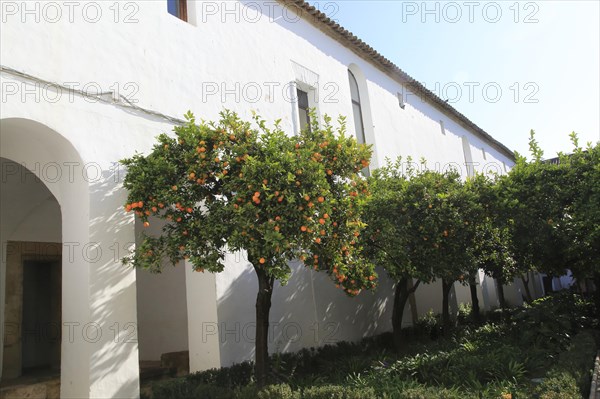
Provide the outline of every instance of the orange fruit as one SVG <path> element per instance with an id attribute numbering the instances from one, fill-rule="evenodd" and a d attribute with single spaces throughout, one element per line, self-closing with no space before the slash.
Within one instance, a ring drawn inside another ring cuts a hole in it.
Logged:
<path id="1" fill-rule="evenodd" d="M 301 226 L 301 228 L 300 228 L 302 232 L 306 232 L 307 231 L 307 227 L 305 226 Z"/>
<path id="2" fill-rule="evenodd" d="M 321 235 L 325 235 L 326 234 L 325 230 L 321 230 L 320 233 Z"/>
<path id="3" fill-rule="evenodd" d="M 265 259 L 261 257 L 259 260 L 260 265 L 261 264 L 263 264 L 267 261 Z"/>
<path id="4" fill-rule="evenodd" d="M 157 212 L 157 207 L 153 206 L 155 207 L 152 207 L 152 211 L 155 212 Z"/>
<path id="5" fill-rule="evenodd" d="M 177 186 L 175 185 L 173 185 L 172 188 L 173 191 L 176 191 L 177 190 Z"/>
<path id="6" fill-rule="evenodd" d="M 318 196 L 318 201 L 319 203 L 323 203 L 325 201 L 324 197 L 320 196 L 319 198 Z"/>
<path id="7" fill-rule="evenodd" d="M 196 173 L 192 172 L 189 174 L 189 178 L 192 179 L 194 179 L 196 175 L 194 174 Z"/>
<path id="8" fill-rule="evenodd" d="M 321 243 L 321 240 L 318 236 L 315 240 L 316 243 L 319 244 Z"/>
<path id="9" fill-rule="evenodd" d="M 143 227 L 149 227 L 150 225 L 150 223 L 146 221 L 143 225 L 145 226 Z"/>
<path id="10" fill-rule="evenodd" d="M 324 219 L 328 219 L 329 217 L 329 216 L 326 212 L 323 216 Z"/>
<path id="11" fill-rule="evenodd" d="M 130 204 L 127 204 L 125 207 L 126 212 L 130 212 L 131 210 L 132 209 Z"/>
<path id="12" fill-rule="evenodd" d="M 328 169 L 327 172 L 328 175 L 332 175 L 333 173 L 331 169 Z"/>
<path id="13" fill-rule="evenodd" d="M 279 232 L 280 229 L 279 226 L 275 226 L 274 229 L 275 231 Z"/>
<path id="14" fill-rule="evenodd" d="M 325 219 L 321 218 L 320 220 L 319 218 L 319 222 L 321 225 L 325 224 Z"/>
<path id="15" fill-rule="evenodd" d="M 190 207 L 189 207 L 185 210 L 189 213 L 192 213 L 193 211 L 194 210 Z"/>
<path id="16" fill-rule="evenodd" d="M 181 222 L 182 220 L 181 216 L 180 218 L 179 216 L 176 220 L 177 222 Z"/>
<path id="17" fill-rule="evenodd" d="M 304 198 L 307 202 L 308 201 L 310 200 L 310 197 L 308 194 L 304 196 Z"/>

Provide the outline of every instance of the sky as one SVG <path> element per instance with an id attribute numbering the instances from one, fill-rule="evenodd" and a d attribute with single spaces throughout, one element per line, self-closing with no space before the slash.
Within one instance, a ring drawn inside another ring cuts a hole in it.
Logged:
<path id="1" fill-rule="evenodd" d="M 314 1 L 310 3 L 359 37 L 450 104 L 506 146 L 524 155 L 529 155 L 528 142 L 530 129 L 534 130 L 546 158 L 554 157 L 558 151 L 571 152 L 572 148 L 568 134 L 574 131 L 578 133 L 581 144 L 600 142 L 600 0 L 578 1 L 403 1 L 391 0 L 383 1 L 343 0 L 339 1 Z"/>

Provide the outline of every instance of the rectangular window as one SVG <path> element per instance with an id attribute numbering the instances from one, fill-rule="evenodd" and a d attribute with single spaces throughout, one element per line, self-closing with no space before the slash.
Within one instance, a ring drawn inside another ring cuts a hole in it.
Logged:
<path id="1" fill-rule="evenodd" d="M 184 21 L 188 22 L 187 9 L 187 0 L 167 0 L 167 4 L 168 12 L 178 18 Z"/>
<path id="2" fill-rule="evenodd" d="M 298 108 L 299 114 L 300 125 L 300 129 L 303 130 L 307 127 L 310 132 L 310 123 L 309 106 L 308 93 L 300 89 L 297 89 Z"/>

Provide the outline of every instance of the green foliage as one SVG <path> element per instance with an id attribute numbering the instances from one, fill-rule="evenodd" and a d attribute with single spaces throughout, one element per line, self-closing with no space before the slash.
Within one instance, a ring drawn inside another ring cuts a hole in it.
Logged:
<path id="1" fill-rule="evenodd" d="M 578 295 L 568 291 L 564 291 L 556 294 L 538 299 L 529 305 L 525 305 L 511 316 L 514 328 L 513 333 L 514 339 L 533 349 L 547 349 L 551 348 L 566 349 L 575 334 L 585 329 L 596 329 L 598 325 L 598 319 L 595 312 L 595 307 L 592 302 L 584 300 Z"/>
<path id="2" fill-rule="evenodd" d="M 589 389 L 590 373 L 596 348 L 598 317 L 592 302 L 572 293 L 560 293 L 504 314 L 497 322 L 489 322 L 479 327 L 468 326 L 455 332 L 452 337 L 443 337 L 424 343 L 414 342 L 409 346 L 410 353 L 399 355 L 392 351 L 388 335 L 369 339 L 356 343 L 345 342 L 320 348 L 276 355 L 279 366 L 275 368 L 278 378 L 288 384 L 271 386 L 261 394 L 272 397 L 377 398 L 509 398 L 535 398 L 539 397 L 556 398 L 582 397 Z M 219 370 L 210 370 L 175 380 L 155 392 L 155 397 L 209 397 L 230 393 L 222 398 L 241 399 L 261 397 L 252 381 L 252 366 L 247 363 Z M 439 325 L 438 317 L 432 312 L 425 320 L 432 325 Z M 569 322 L 555 327 L 547 324 L 553 318 Z M 530 380 L 543 376 L 545 383 L 536 387 Z M 212 390 L 206 386 L 219 387 Z"/>
<path id="3" fill-rule="evenodd" d="M 323 386 L 318 386 L 305 389 L 302 396 L 303 399 L 376 399 L 377 397 L 373 388 L 354 388 L 335 385 L 327 385 Z"/>
<path id="4" fill-rule="evenodd" d="M 152 398 L 171 399 L 188 399 L 195 398 L 195 391 L 198 386 L 198 384 L 188 381 L 182 378 L 170 380 L 157 382 L 152 385 Z"/>
<path id="5" fill-rule="evenodd" d="M 575 381 L 581 395 L 587 396 L 590 388 L 591 376 L 594 363 L 594 354 L 597 353 L 597 346 L 594 337 L 590 331 L 584 331 L 574 336 L 567 350 L 560 353 L 557 363 L 552 372 L 560 374 L 568 373 Z"/>
<path id="6" fill-rule="evenodd" d="M 434 313 L 431 308 L 427 313 L 422 316 L 418 318 L 417 322 L 414 328 L 418 336 L 424 337 L 428 337 L 432 339 L 436 339 L 441 333 L 442 327 L 441 316 Z"/>
<path id="7" fill-rule="evenodd" d="M 567 372 L 562 372 L 560 373 L 555 373 L 544 380 L 536 389 L 536 393 L 540 399 L 581 399 L 582 397 L 577 385 L 577 381 Z"/>
<path id="8" fill-rule="evenodd" d="M 369 181 L 372 196 L 366 205 L 364 218 L 368 226 L 365 232 L 367 239 L 366 255 L 375 263 L 382 266 L 394 281 L 410 278 L 414 278 L 424 282 L 430 282 L 437 278 L 445 278 L 451 281 L 459 279 L 470 266 L 465 254 L 468 243 L 472 242 L 472 229 L 468 227 L 473 221 L 466 217 L 467 208 L 475 205 L 475 197 L 465 190 L 458 173 L 452 170 L 443 173 L 427 170 L 425 163 L 417 168 L 412 167 L 412 158 L 403 163 L 401 157 L 394 162 L 389 162 L 386 166 L 374 171 Z"/>
<path id="9" fill-rule="evenodd" d="M 568 267 L 578 279 L 597 276 L 600 271 L 597 260 L 600 256 L 600 164 L 600 146 L 589 144 L 585 150 L 580 147 L 575 132 L 570 135 L 575 149 L 571 155 L 559 154 L 559 163 L 542 162 L 543 155 L 532 130 L 530 140 L 530 149 L 533 160 L 529 162 L 523 157 L 517 155 L 517 163 L 509 174 L 500 178 L 498 205 L 504 219 L 509 222 L 512 250 L 521 270 L 536 270 L 552 275 L 562 275 Z"/>
<path id="10" fill-rule="evenodd" d="M 254 372 L 254 367 L 252 363 L 248 362 L 242 362 L 244 363 L 235 364 L 229 367 L 216 369 L 211 369 L 204 371 L 191 374 L 185 377 L 186 380 L 197 384 L 211 384 L 223 387 L 233 388 L 234 387 L 247 385 L 251 383 Z"/>
<path id="11" fill-rule="evenodd" d="M 294 392 L 289 385 L 285 384 L 281 384 L 279 385 L 274 385 L 268 386 L 259 391 L 257 397 L 259 399 L 300 399 L 300 392 Z"/>
<path id="12" fill-rule="evenodd" d="M 451 389 L 426 386 L 422 385 L 417 387 L 406 389 L 393 396 L 393 398 L 402 399 L 456 399 L 473 398 L 476 396 L 470 396 L 456 389 Z"/>
<path id="13" fill-rule="evenodd" d="M 256 128 L 226 110 L 217 123 L 197 122 L 191 113 L 186 114 L 187 124 L 173 128 L 176 136 L 160 135 L 157 143 L 148 155 L 138 155 L 122 161 L 129 169 L 123 184 L 129 193 L 126 209 L 133 211 L 149 226 L 151 216 L 166 221 L 159 237 L 145 235 L 143 242 L 126 262 L 158 272 L 166 259 L 174 264 L 186 258 L 197 271 L 220 272 L 224 267 L 223 259 L 226 251 L 246 250 L 253 267 L 264 271 L 269 277 L 285 283 L 290 275 L 289 260 L 302 259 L 307 267 L 327 271 L 350 296 L 375 286 L 373 266 L 361 258 L 359 244 L 356 239 L 363 227 L 359 210 L 369 194 L 360 173 L 372 154 L 369 147 L 359 144 L 345 132 L 345 122 L 342 117 L 335 129 L 326 116 L 322 127 L 316 125 L 298 135 L 288 137 L 275 122 L 274 128 L 268 128 L 262 119 L 255 117 Z"/>

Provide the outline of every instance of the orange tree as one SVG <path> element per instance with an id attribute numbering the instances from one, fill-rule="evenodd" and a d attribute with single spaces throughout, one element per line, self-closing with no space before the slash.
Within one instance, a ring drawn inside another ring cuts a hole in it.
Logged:
<path id="1" fill-rule="evenodd" d="M 469 277 L 474 318 L 479 321 L 479 302 L 477 296 L 475 274 L 480 268 L 489 276 L 495 279 L 497 285 L 499 301 L 502 308 L 506 307 L 503 286 L 511 282 L 522 273 L 515 260 L 512 250 L 511 232 L 512 221 L 505 218 L 499 205 L 499 189 L 497 176 L 492 177 L 478 174 L 465 182 L 465 190 L 477 197 L 468 209 L 470 215 L 469 219 L 474 222 L 470 225 L 474 230 L 474 239 L 467 249 L 467 253 L 471 258 L 474 266 Z M 526 292 L 529 293 L 528 286 L 525 284 Z M 530 293 L 527 298 L 530 300 Z"/>
<path id="2" fill-rule="evenodd" d="M 300 259 L 306 266 L 327 272 L 341 289 L 352 296 L 375 286 L 373 266 L 361 258 L 361 248 L 357 239 L 363 227 L 359 211 L 368 194 L 366 183 L 359 173 L 369 162 L 371 150 L 345 134 L 345 123 L 342 117 L 335 129 L 326 116 L 322 128 L 314 115 L 312 127 L 294 136 L 285 135 L 277 121 L 273 128 L 268 128 L 263 120 L 255 117 L 256 126 L 242 120 L 234 113 L 225 111 L 218 122 L 197 124 L 191 112 L 185 115 L 187 123 L 174 128 L 174 138 L 162 133 L 149 155 L 137 155 L 122 161 L 128 171 L 123 184 L 129 192 L 126 210 L 134 212 L 148 227 L 152 217 L 166 221 L 159 236 L 144 235 L 143 241 L 125 262 L 158 272 L 166 260 L 174 264 L 184 259 L 197 271 L 220 272 L 225 268 L 224 256 L 227 251 L 245 250 L 258 278 L 258 291 L 256 303 L 256 377 L 259 385 L 265 384 L 268 371 L 268 331 L 271 300 L 275 280 L 285 284 L 290 274 L 289 260 Z"/>
<path id="3" fill-rule="evenodd" d="M 575 149 L 571 155 L 560 154 L 555 162 L 543 161 L 543 152 L 535 138 L 535 134 L 532 130 L 529 143 L 532 157 L 530 161 L 517 154 L 517 163 L 507 176 L 503 176 L 499 181 L 500 204 L 506 219 L 511 221 L 511 229 L 512 249 L 521 271 L 532 270 L 545 273 L 551 276 L 560 276 L 570 269 L 575 277 L 581 280 L 593 277 L 596 286 L 600 287 L 600 208 L 600 146 L 589 143 L 585 149 L 581 148 L 575 133 L 570 136 Z M 600 308 L 600 290 L 596 290 L 596 302 Z"/>
<path id="4" fill-rule="evenodd" d="M 399 158 L 374 172 L 368 182 L 372 195 L 365 207 L 364 219 L 367 224 L 365 235 L 365 254 L 371 261 L 385 269 L 388 275 L 395 283 L 392 319 L 394 342 L 397 349 L 403 348 L 401 328 L 404 309 L 410 294 L 416 290 L 421 283 L 429 283 L 436 279 L 441 279 L 443 284 L 443 316 L 445 323 L 449 323 L 448 296 L 453 283 L 458 279 L 463 279 L 472 263 L 465 250 L 472 241 L 472 231 L 462 212 L 465 203 L 473 204 L 473 197 L 464 189 L 458 173 L 451 171 L 444 173 L 414 168 L 410 157 L 405 164 Z"/>

